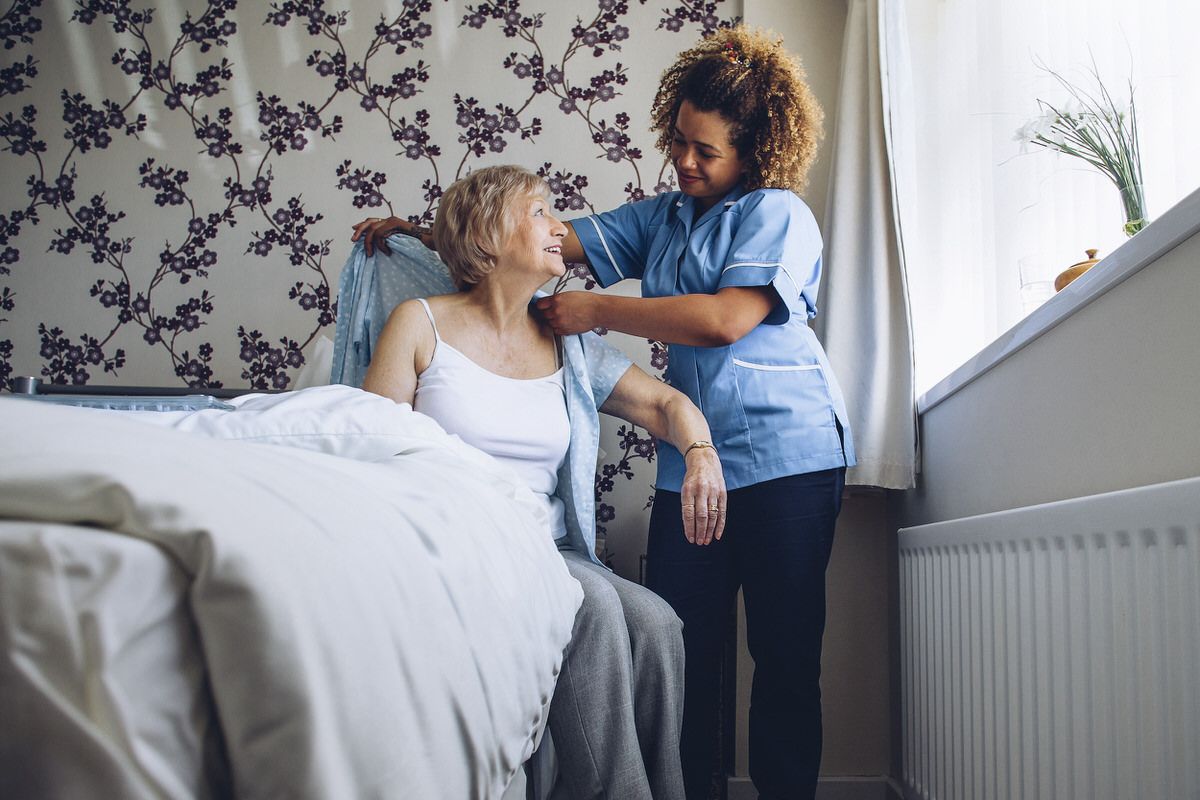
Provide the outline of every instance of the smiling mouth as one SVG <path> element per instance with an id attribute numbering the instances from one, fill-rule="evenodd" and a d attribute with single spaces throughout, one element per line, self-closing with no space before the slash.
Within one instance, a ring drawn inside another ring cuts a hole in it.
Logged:
<path id="1" fill-rule="evenodd" d="M 557 255 L 561 255 L 561 246 L 556 245 L 545 248 L 543 248 L 545 252 Z"/>

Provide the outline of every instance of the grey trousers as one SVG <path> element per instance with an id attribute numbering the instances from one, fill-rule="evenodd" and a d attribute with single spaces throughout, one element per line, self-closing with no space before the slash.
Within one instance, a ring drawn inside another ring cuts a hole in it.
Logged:
<path id="1" fill-rule="evenodd" d="M 651 591 L 612 573 L 571 551 L 561 551 L 569 571 L 582 585 L 584 598 L 576 619 L 549 711 L 548 723 L 558 761 L 559 776 L 549 796 L 554 800 L 680 800 L 684 799 L 679 743 L 682 720 L 684 659 L 681 621 L 667 603 Z"/>

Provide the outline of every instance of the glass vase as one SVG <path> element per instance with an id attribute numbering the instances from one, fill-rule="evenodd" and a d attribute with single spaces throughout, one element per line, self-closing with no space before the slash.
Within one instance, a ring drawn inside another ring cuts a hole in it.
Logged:
<path id="1" fill-rule="evenodd" d="M 1118 186 L 1126 220 L 1124 230 L 1127 236 L 1131 237 L 1146 226 L 1148 222 L 1146 214 L 1143 187 L 1141 183 Z"/>

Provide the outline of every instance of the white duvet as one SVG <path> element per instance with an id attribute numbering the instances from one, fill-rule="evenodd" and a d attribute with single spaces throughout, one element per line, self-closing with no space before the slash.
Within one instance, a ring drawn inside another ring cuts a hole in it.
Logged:
<path id="1" fill-rule="evenodd" d="M 44 774 L 53 754 L 66 781 L 100 753 L 113 764 L 95 770 L 95 796 L 109 796 L 102 781 L 119 771 L 110 788 L 125 796 L 188 796 L 197 784 L 171 770 L 171 750 L 201 745 L 204 734 L 139 723 L 141 694 L 184 719 L 201 715 L 206 698 L 180 688 L 188 671 L 206 670 L 236 796 L 247 798 L 497 798 L 534 747 L 580 598 L 529 495 L 506 469 L 404 406 L 346 387 L 322 387 L 280 396 L 243 399 L 239 411 L 137 415 L 60 407 L 19 399 L 0 399 L 0 751 L 0 787 L 54 789 L 56 776 Z M 96 583 L 121 579 L 118 601 L 95 602 L 71 585 L 90 570 Z M 162 644 L 154 658 L 133 658 L 157 637 L 178 637 L 194 626 L 196 646 Z M 137 609 L 169 621 L 121 639 Z M 148 547 L 168 555 L 167 566 L 131 572 Z M 21 735 L 25 731 L 56 731 L 52 742 Z"/>

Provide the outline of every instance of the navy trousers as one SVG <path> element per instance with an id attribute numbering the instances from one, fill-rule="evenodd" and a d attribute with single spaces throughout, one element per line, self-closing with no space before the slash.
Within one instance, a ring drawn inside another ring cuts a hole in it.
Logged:
<path id="1" fill-rule="evenodd" d="M 647 585 L 670 603 L 682 621 L 685 653 L 685 690 L 681 752 L 687 800 L 708 800 L 713 773 L 720 768 L 717 748 L 722 654 L 730 631 L 728 621 L 739 585 L 744 591 L 749 649 L 754 665 L 749 726 L 750 775 L 762 800 L 807 800 L 814 796 L 822 746 L 820 679 L 821 645 L 825 622 L 825 577 L 844 485 L 845 467 L 780 478 L 729 492 L 727 526 L 721 541 L 703 547 L 689 544 L 683 536 L 679 493 L 657 490 L 652 510 L 647 555 Z"/>

